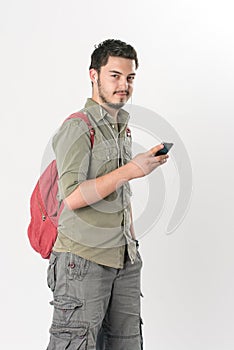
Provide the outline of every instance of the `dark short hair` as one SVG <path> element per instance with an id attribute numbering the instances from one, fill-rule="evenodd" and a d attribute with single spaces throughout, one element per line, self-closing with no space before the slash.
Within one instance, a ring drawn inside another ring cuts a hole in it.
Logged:
<path id="1" fill-rule="evenodd" d="M 135 61 L 136 69 L 137 69 L 139 65 L 138 62 L 137 54 L 134 48 L 130 45 L 120 40 L 111 39 L 107 39 L 96 46 L 91 56 L 91 63 L 89 69 L 94 69 L 100 72 L 101 67 L 107 64 L 107 62 L 109 58 L 109 56 L 127 58 L 127 59 L 131 59 Z"/>

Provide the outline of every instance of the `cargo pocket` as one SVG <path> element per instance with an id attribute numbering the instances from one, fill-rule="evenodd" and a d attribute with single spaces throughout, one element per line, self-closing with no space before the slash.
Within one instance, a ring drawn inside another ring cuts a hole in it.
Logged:
<path id="1" fill-rule="evenodd" d="M 88 339 L 88 323 L 86 322 L 78 322 L 76 326 L 77 327 L 62 327 L 54 325 L 53 324 L 50 330 L 50 332 L 51 336 L 49 345 L 47 350 L 61 349 L 72 350 L 87 350 L 88 342 L 87 337 Z"/>
<path id="2" fill-rule="evenodd" d="M 47 281 L 48 287 L 51 289 L 52 293 L 55 289 L 56 281 L 56 263 L 57 257 L 52 252 L 50 258 L 49 262 L 49 266 L 47 272 Z"/>
<path id="3" fill-rule="evenodd" d="M 58 297 L 49 303 L 54 306 L 54 314 L 53 321 L 55 324 L 64 325 L 68 325 L 70 321 L 71 322 L 76 322 L 78 318 L 74 315 L 77 310 L 82 308 L 84 304 L 85 303 L 81 300 L 77 299 L 72 299 L 69 297 L 62 296 L 64 297 Z"/>

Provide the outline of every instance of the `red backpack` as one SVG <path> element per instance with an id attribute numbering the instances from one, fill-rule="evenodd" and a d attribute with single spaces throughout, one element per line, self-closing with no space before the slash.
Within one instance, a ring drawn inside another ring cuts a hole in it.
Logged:
<path id="1" fill-rule="evenodd" d="M 39 179 L 34 189 L 30 199 L 30 206 L 31 220 L 28 229 L 28 235 L 30 243 L 34 250 L 41 254 L 42 258 L 48 259 L 49 258 L 54 244 L 57 237 L 58 220 L 64 206 L 64 203 L 59 204 L 57 197 L 58 189 L 58 175 L 56 163 L 54 159 L 47 167 Z M 86 123 L 89 128 L 90 136 L 91 148 L 93 148 L 94 138 L 94 130 L 86 114 L 78 112 L 69 116 L 65 121 L 74 118 L 81 118 Z"/>

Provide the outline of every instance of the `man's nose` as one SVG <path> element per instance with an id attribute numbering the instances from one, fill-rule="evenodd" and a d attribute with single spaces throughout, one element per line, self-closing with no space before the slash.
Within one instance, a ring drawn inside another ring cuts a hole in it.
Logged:
<path id="1" fill-rule="evenodd" d="M 122 76 L 119 83 L 119 89 L 124 90 L 128 90 L 128 82 L 127 78 Z"/>

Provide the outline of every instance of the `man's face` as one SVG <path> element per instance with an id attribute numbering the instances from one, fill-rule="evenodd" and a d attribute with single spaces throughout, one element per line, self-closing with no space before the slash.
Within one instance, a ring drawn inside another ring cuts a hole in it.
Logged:
<path id="1" fill-rule="evenodd" d="M 106 65 L 101 67 L 100 72 L 98 76 L 96 94 L 96 99 L 99 103 L 104 104 L 111 108 L 116 109 L 123 107 L 131 96 L 133 91 L 133 83 L 135 76 L 135 61 L 131 59 L 110 56 Z"/>

